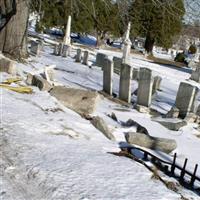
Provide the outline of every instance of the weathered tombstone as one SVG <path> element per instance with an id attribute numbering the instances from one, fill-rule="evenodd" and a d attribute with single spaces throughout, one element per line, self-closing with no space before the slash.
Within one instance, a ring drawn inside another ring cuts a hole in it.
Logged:
<path id="1" fill-rule="evenodd" d="M 84 51 L 83 60 L 83 62 L 81 62 L 85 65 L 88 65 L 89 53 L 88 51 Z"/>
<path id="2" fill-rule="evenodd" d="M 112 84 L 113 72 L 113 61 L 107 58 L 105 58 L 105 64 L 103 72 L 103 90 L 110 95 L 112 95 L 112 86 L 113 82 Z"/>
<path id="3" fill-rule="evenodd" d="M 153 88 L 153 93 L 151 94 L 153 94 L 158 90 L 160 90 L 160 87 L 162 79 L 160 76 L 156 76 L 154 77 Z"/>
<path id="4" fill-rule="evenodd" d="M 81 62 L 82 54 L 82 50 L 81 49 L 77 49 L 76 61 L 75 59 L 76 62 Z"/>
<path id="5" fill-rule="evenodd" d="M 152 71 L 150 69 L 146 68 L 140 68 L 139 75 L 139 82 L 138 91 L 137 100 L 137 104 L 142 106 L 149 107 L 151 103 L 152 93 L 153 84 Z"/>
<path id="6" fill-rule="evenodd" d="M 61 43 L 57 44 L 56 43 L 54 50 L 54 55 L 58 56 L 61 55 L 63 47 L 63 44 Z"/>
<path id="7" fill-rule="evenodd" d="M 103 71 L 104 63 L 104 59 L 108 56 L 102 53 L 97 53 L 96 58 L 96 66 L 101 67 Z"/>
<path id="8" fill-rule="evenodd" d="M 190 79 L 195 81 L 199 83 L 200 83 L 200 63 L 199 66 L 196 67 L 196 70 L 193 71 L 191 76 Z"/>
<path id="9" fill-rule="evenodd" d="M 122 58 L 116 57 L 114 55 L 113 59 L 114 67 L 114 72 L 118 74 L 120 74 L 120 70 L 122 62 Z"/>
<path id="10" fill-rule="evenodd" d="M 138 82 L 139 78 L 139 69 L 135 68 L 133 68 L 133 74 L 132 78 L 133 80 L 137 80 Z"/>
<path id="11" fill-rule="evenodd" d="M 179 110 L 179 117 L 184 118 L 186 117 L 188 113 L 192 112 L 197 92 L 197 88 L 189 83 L 181 82 L 179 87 L 175 103 L 175 105 Z"/>
<path id="12" fill-rule="evenodd" d="M 71 47 L 72 46 L 67 45 L 63 45 L 62 50 L 62 57 L 66 57 L 70 55 Z"/>
<path id="13" fill-rule="evenodd" d="M 35 41 L 31 41 L 31 49 L 30 50 L 31 54 L 37 55 L 36 56 L 40 54 L 41 47 L 40 43 Z"/>
<path id="14" fill-rule="evenodd" d="M 129 103 L 131 102 L 131 85 L 132 73 L 132 69 L 130 65 L 123 63 L 122 63 L 121 67 L 120 76 L 120 80 L 119 93 L 119 97 L 120 99 L 125 101 Z"/>

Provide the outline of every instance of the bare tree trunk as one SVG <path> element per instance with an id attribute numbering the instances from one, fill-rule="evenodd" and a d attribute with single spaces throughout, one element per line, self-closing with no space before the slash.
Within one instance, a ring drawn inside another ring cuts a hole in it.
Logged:
<path id="1" fill-rule="evenodd" d="M 11 17 L 6 25 L 0 32 L 0 49 L 3 53 L 8 54 L 14 57 L 19 59 L 27 56 L 27 29 L 28 25 L 29 7 L 29 0 L 15 0 L 16 2 L 16 13 Z M 0 3 L 1 11 L 3 14 L 3 16 L 6 16 L 7 12 L 14 8 L 10 7 L 12 6 L 12 1 L 14 0 L 1 0 Z"/>

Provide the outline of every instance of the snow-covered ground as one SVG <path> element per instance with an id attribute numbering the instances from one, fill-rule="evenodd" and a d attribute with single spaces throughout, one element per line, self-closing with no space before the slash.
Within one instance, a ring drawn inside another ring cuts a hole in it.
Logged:
<path id="1" fill-rule="evenodd" d="M 172 191 L 168 189 L 159 181 L 151 178 L 152 174 L 144 166 L 140 164 L 122 157 L 116 157 L 107 152 L 119 152 L 118 142 L 124 141 L 124 133 L 132 129 L 122 127 L 111 119 L 106 115 L 114 112 L 119 120 L 124 122 L 131 118 L 146 127 L 151 135 L 159 137 L 172 138 L 176 140 L 178 147 L 175 151 L 178 155 L 179 164 L 183 164 L 184 159 L 188 158 L 189 162 L 187 168 L 192 171 L 196 163 L 200 164 L 200 139 L 195 136 L 198 132 L 195 124 L 190 124 L 176 132 L 168 130 L 153 120 L 150 115 L 138 113 L 136 110 L 122 106 L 106 99 L 100 101 L 94 114 L 92 115 L 99 115 L 106 121 L 113 130 L 117 141 L 113 143 L 107 139 L 87 121 L 74 112 L 66 108 L 46 92 L 42 92 L 34 87 L 34 94 L 19 94 L 1 88 L 1 110 L 2 116 L 0 144 L 2 154 L 1 159 L 1 175 L 2 179 L 0 187 L 0 198 L 5 199 L 14 199 L 18 200 L 25 199 L 42 200 L 67 199 L 71 200 L 78 199 L 100 199 L 104 200 L 117 199 L 127 200 L 134 199 L 168 200 L 173 199 L 180 199 L 182 195 L 190 199 L 200 199 L 195 193 L 180 187 L 178 193 Z M 94 66 L 90 68 L 79 63 L 75 63 L 73 58 L 63 58 L 52 55 L 53 49 L 46 46 L 40 57 L 30 57 L 28 64 L 18 64 L 22 76 L 25 76 L 26 72 L 37 70 L 47 65 L 56 64 L 56 81 L 64 85 L 72 87 L 98 90 L 102 90 L 103 71 L 98 67 Z M 191 70 L 183 67 L 179 69 L 152 63 L 139 55 L 131 55 L 130 64 L 137 68 L 142 67 L 147 67 L 153 70 L 153 74 L 161 76 L 163 78 L 161 86 L 162 91 L 158 92 L 153 99 L 152 107 L 162 113 L 166 113 L 174 103 L 178 87 L 181 81 L 188 81 L 200 88 L 200 84 L 187 80 L 190 76 Z M 114 76 L 114 92 L 118 94 L 119 84 L 119 77 L 116 73 Z M 100 50 L 110 56 L 121 56 L 121 52 L 116 52 Z M 171 160 L 173 154 L 168 156 L 159 152 L 153 152 L 158 154 L 163 158 Z M 132 93 L 136 90 L 138 85 L 136 81 L 132 81 Z M 94 55 L 90 55 L 90 65 L 95 61 Z M 1 77 L 2 80 L 6 79 L 8 75 L 3 73 Z M 197 103 L 200 104 L 200 96 L 198 96 Z M 200 168 L 196 174 L 200 176 Z M 73 51 L 71 56 L 75 56 L 75 51 Z M 133 96 L 134 102 L 137 96 Z"/>

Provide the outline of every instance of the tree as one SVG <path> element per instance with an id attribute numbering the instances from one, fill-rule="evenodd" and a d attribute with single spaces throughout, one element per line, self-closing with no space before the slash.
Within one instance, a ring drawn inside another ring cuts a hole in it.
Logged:
<path id="1" fill-rule="evenodd" d="M 23 57 L 27 56 L 27 43 L 26 45 L 27 37 L 28 18 L 29 14 L 29 0 L 6 0 L 2 1 L 2 0 L 0 2 L 1 13 L 0 11 L 1 16 L 0 19 L 1 24 L 0 29 L 0 49 L 3 53 L 8 54 L 14 57 L 19 59 Z"/>
<path id="2" fill-rule="evenodd" d="M 47 28 L 56 27 L 60 28 L 64 30 L 67 22 L 68 15 L 71 15 L 73 20 L 72 27 L 72 31 L 80 33 L 88 33 L 95 32 L 97 37 L 97 46 L 101 45 L 102 41 L 106 36 L 107 33 L 112 33 L 116 34 L 118 30 L 117 28 L 118 10 L 117 4 L 111 0 L 60 0 L 56 1 L 43 0 L 40 7 L 38 2 L 36 5 L 38 6 L 33 7 L 33 10 L 39 12 L 39 8 L 41 8 L 40 13 L 40 27 Z"/>
<path id="3" fill-rule="evenodd" d="M 172 47 L 173 37 L 179 34 L 181 30 L 182 26 L 182 20 L 185 12 L 183 0 L 134 0 L 129 10 L 130 18 L 132 22 L 133 35 L 137 36 L 141 36 L 146 38 L 145 43 L 145 49 L 148 53 L 152 53 L 153 48 L 154 44 L 167 48 Z"/>

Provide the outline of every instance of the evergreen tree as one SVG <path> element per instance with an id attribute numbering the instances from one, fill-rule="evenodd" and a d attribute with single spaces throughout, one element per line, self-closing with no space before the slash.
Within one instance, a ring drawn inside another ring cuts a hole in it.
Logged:
<path id="1" fill-rule="evenodd" d="M 95 32 L 97 37 L 97 45 L 101 44 L 103 39 L 105 38 L 107 33 L 118 34 L 118 24 L 119 20 L 118 9 L 117 4 L 112 0 L 60 0 L 56 1 L 46 0 L 36 0 L 32 7 L 32 11 L 37 11 L 40 15 L 39 27 L 42 28 L 58 27 L 64 30 L 67 22 L 68 15 L 71 15 L 73 20 L 72 25 L 72 31 L 82 33 L 88 33 Z"/>
<path id="2" fill-rule="evenodd" d="M 185 13 L 184 4 L 183 0 L 156 0 L 158 1 L 150 0 L 134 0 L 129 10 L 130 18 L 132 22 L 132 27 L 133 31 L 132 32 L 134 36 L 141 36 L 146 38 L 145 44 L 145 48 L 148 53 L 152 53 L 152 51 L 154 44 L 167 48 L 171 46 L 173 41 L 173 37 L 177 35 L 181 31 L 182 23 L 182 19 Z"/>

